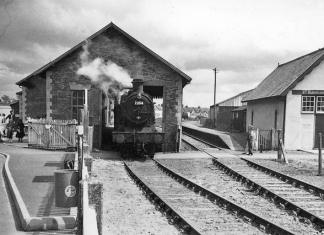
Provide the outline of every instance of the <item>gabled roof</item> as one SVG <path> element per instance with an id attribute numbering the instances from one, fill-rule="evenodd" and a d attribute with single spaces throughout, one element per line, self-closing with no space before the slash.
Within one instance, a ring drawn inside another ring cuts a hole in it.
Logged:
<path id="1" fill-rule="evenodd" d="M 19 103 L 19 101 L 17 100 L 15 100 L 11 102 L 10 105 L 11 107 L 11 105 Z"/>
<path id="2" fill-rule="evenodd" d="M 1 108 L 6 107 L 10 108 L 10 104 L 9 103 L 5 103 L 0 101 L 0 106 L 1 106 L 3 107 Z"/>
<path id="3" fill-rule="evenodd" d="M 190 83 L 192 79 L 187 75 L 167 61 L 158 55 L 138 41 L 134 38 L 118 27 L 112 22 L 106 26 L 89 37 L 85 40 L 81 42 L 63 54 L 34 72 L 23 79 L 17 82 L 16 85 L 22 85 L 23 82 L 27 80 L 31 77 L 37 75 L 46 70 L 62 59 L 68 55 L 81 47 L 86 44 L 87 41 L 91 40 L 105 31 L 110 28 L 113 28 L 117 30 L 140 47 L 160 61 L 169 67 L 176 72 L 186 80 L 186 84 Z"/>
<path id="4" fill-rule="evenodd" d="M 203 112 L 208 112 L 209 110 L 209 108 L 201 108 L 199 109 Z"/>
<path id="5" fill-rule="evenodd" d="M 231 112 L 233 112 L 242 111 L 247 109 L 247 105 L 242 105 L 244 106 L 241 106 L 235 109 L 231 110 Z"/>
<path id="6" fill-rule="evenodd" d="M 284 64 L 278 65 L 278 67 L 270 74 L 251 92 L 242 100 L 243 102 L 248 101 L 271 97 L 281 96 L 285 96 L 288 92 L 290 90 L 296 86 L 296 84 L 304 79 L 305 75 L 309 74 L 313 69 L 315 67 L 320 64 L 320 63 L 324 57 L 324 47 L 318 50 L 293 60 Z"/>
<path id="7" fill-rule="evenodd" d="M 216 106 L 220 104 L 224 103 L 228 101 L 236 98 L 240 96 L 242 96 L 242 100 L 243 99 L 254 89 L 250 89 L 250 90 L 242 92 L 234 96 L 222 101 L 218 103 L 216 103 Z M 214 106 L 213 104 L 212 106 Z"/>

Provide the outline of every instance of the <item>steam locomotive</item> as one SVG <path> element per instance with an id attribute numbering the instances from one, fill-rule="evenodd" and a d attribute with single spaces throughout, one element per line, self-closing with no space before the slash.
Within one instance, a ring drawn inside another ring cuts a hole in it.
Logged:
<path id="1" fill-rule="evenodd" d="M 112 133 L 112 137 L 113 143 L 117 144 L 122 157 L 125 158 L 130 158 L 136 156 L 146 156 L 153 158 L 156 151 L 160 151 L 164 142 L 164 137 L 165 133 L 159 132 L 156 130 L 155 123 L 155 117 L 153 97 L 143 91 L 143 87 L 144 81 L 141 79 L 135 79 L 132 81 L 133 85 L 133 90 L 128 92 L 128 94 L 124 94 L 121 98 L 120 104 L 115 104 L 114 111 L 114 130 Z"/>

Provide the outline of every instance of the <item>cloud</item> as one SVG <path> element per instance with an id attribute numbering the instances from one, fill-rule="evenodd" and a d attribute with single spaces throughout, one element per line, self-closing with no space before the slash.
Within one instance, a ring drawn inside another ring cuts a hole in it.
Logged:
<path id="1" fill-rule="evenodd" d="M 14 98 L 16 97 L 16 92 L 20 91 L 20 88 L 14 83 L 22 76 L 26 76 L 26 74 L 21 74 L 13 72 L 10 68 L 5 65 L 1 63 L 0 64 L 0 96 L 4 95 L 8 95 L 9 97 Z"/>
<path id="2" fill-rule="evenodd" d="M 192 0 L 166 1 L 150 0 L 133 1 L 123 0 L 99 0 L 95 1 L 85 0 L 59 0 L 54 1 L 32 0 L 28 1 L 13 1 L 6 6 L 11 19 L 11 23 L 4 36 L 0 38 L 0 63 L 8 68 L 5 80 L 14 83 L 46 64 L 88 37 L 112 21 L 125 31 L 159 55 L 192 77 L 193 82 L 185 87 L 184 100 L 196 105 L 205 101 L 209 104 L 213 103 L 213 73 L 212 69 L 216 67 L 220 70 L 218 87 L 217 100 L 225 99 L 240 92 L 253 87 L 270 73 L 279 63 L 283 63 L 323 47 L 324 32 L 321 25 L 324 20 L 324 2 L 320 0 L 314 0 L 311 5 L 306 1 L 300 0 L 274 1 L 260 0 L 248 0 L 244 1 L 232 0 L 224 1 L 206 0 L 199 2 Z M 0 6 L 0 29 L 4 29 L 5 24 L 9 22 L 1 1 Z M 197 84 L 205 88 L 205 92 L 194 89 Z M 1 83 L 1 87 L 8 89 L 7 84 Z M 0 82 L 5 81 L 2 76 Z"/>

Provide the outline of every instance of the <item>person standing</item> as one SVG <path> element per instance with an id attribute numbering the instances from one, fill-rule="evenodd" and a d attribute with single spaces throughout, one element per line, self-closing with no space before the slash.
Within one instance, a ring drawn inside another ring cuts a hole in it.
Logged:
<path id="1" fill-rule="evenodd" d="M 7 119 L 12 120 L 10 119 L 14 120 L 14 114 L 12 110 L 11 110 L 9 115 L 6 115 L 8 116 L 4 119 L 7 120 Z"/>
<path id="2" fill-rule="evenodd" d="M 25 135 L 24 130 L 24 126 L 25 128 L 23 121 L 22 123 L 22 119 L 19 119 L 17 127 L 17 132 L 16 137 L 18 138 L 18 142 L 23 142 L 23 138 Z"/>
<path id="3" fill-rule="evenodd" d="M 247 138 L 248 148 L 248 155 L 253 155 L 253 139 L 252 130 L 252 126 L 249 126 L 248 134 Z"/>
<path id="4" fill-rule="evenodd" d="M 11 118 L 7 124 L 6 129 L 7 127 L 7 134 L 8 142 L 11 143 L 12 143 L 13 131 L 14 126 L 14 122 Z"/>

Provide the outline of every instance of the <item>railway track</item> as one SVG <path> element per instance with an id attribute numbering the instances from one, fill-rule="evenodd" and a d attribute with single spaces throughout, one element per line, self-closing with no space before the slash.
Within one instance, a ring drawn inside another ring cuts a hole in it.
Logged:
<path id="1" fill-rule="evenodd" d="M 324 226 L 324 190 L 294 178 L 285 175 L 263 166 L 247 159 L 239 157 L 233 158 L 222 158 L 217 159 L 213 156 L 213 164 L 230 176 L 235 180 L 240 182 L 253 192 L 267 199 L 286 210 L 293 211 L 295 216 L 298 216 L 299 220 L 304 222 L 308 220 L 312 223 L 317 230 L 323 230 Z M 197 148 L 200 150 L 208 154 L 208 149 Z"/>
<path id="2" fill-rule="evenodd" d="M 273 234 L 295 234 L 290 231 L 273 223 L 221 196 L 208 190 L 201 186 L 172 171 L 153 159 L 140 162 L 124 162 L 126 170 L 134 180 L 138 186 L 140 186 L 146 195 L 156 206 L 160 210 L 164 211 L 168 217 L 171 224 L 177 224 L 181 229 L 183 233 L 192 234 Z"/>
<path id="3" fill-rule="evenodd" d="M 318 188 L 318 192 L 315 187 L 305 182 L 301 185 L 299 180 L 289 177 L 287 178 L 278 176 L 269 169 L 265 172 L 265 168 L 255 163 L 253 165 L 246 159 L 217 159 L 213 158 L 213 163 L 234 179 L 239 181 L 258 194 L 270 200 L 274 203 L 279 205 L 285 209 L 294 211 L 297 216 L 304 217 L 310 221 L 320 229 L 324 229 L 324 204 L 322 190 Z"/>

